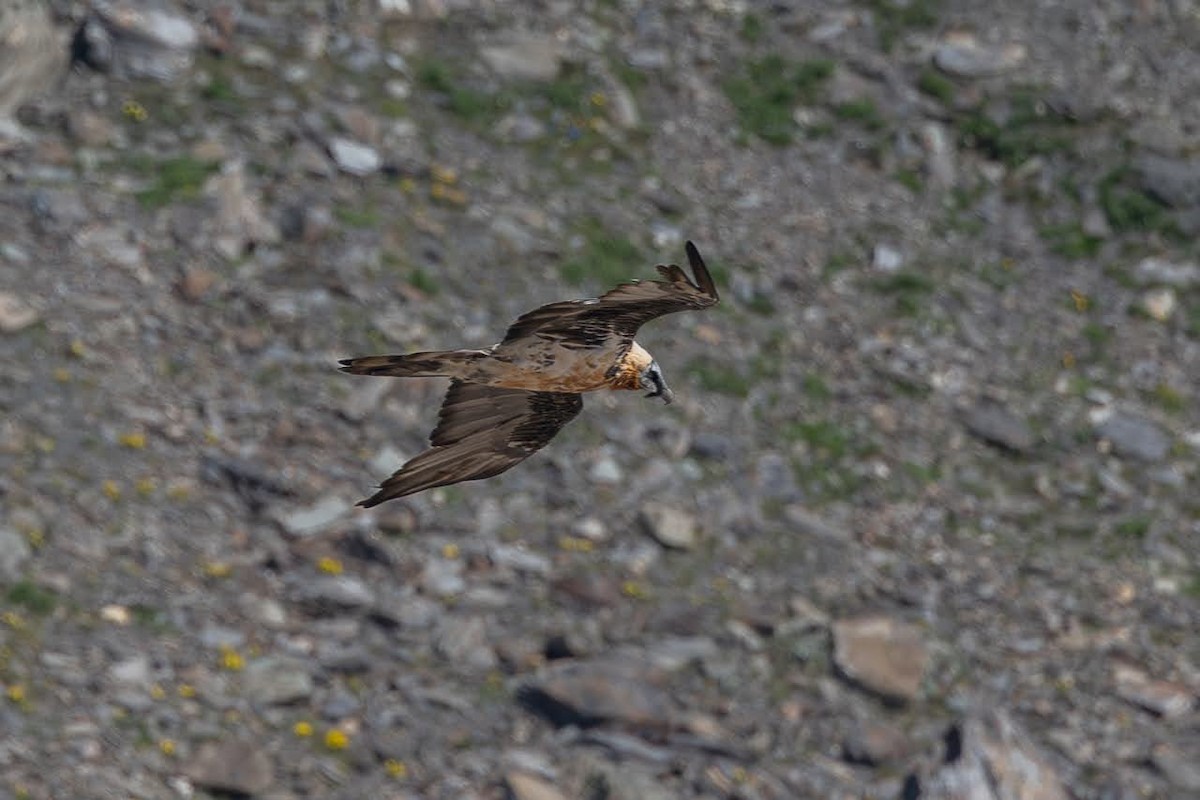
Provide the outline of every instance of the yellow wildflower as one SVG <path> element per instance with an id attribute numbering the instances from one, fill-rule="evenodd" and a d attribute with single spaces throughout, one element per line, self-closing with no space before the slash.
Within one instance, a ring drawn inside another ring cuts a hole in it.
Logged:
<path id="1" fill-rule="evenodd" d="M 623 595 L 632 599 L 644 599 L 649 596 L 647 589 L 639 582 L 632 580 L 627 580 L 623 582 L 621 589 Z"/>
<path id="2" fill-rule="evenodd" d="M 458 545 L 453 543 L 447 543 L 442 548 L 442 554 L 444 558 L 453 560 L 458 558 L 460 554 L 460 549 Z"/>
<path id="3" fill-rule="evenodd" d="M 195 688 L 190 684 L 185 683 L 178 685 L 177 692 L 179 697 L 187 699 L 195 696 L 196 692 Z"/>
<path id="4" fill-rule="evenodd" d="M 297 737 L 304 738 L 312 737 L 314 730 L 312 724 L 306 721 L 297 721 L 293 727 L 293 732 Z"/>
<path id="5" fill-rule="evenodd" d="M 121 498 L 122 492 L 118 483 L 114 480 L 109 479 L 104 481 L 102 485 L 102 490 L 106 497 L 113 501 L 117 501 Z"/>
<path id="6" fill-rule="evenodd" d="M 222 667 L 230 671 L 240 671 L 244 666 L 244 658 L 234 648 L 224 645 L 221 649 L 221 655 L 220 662 Z"/>
<path id="7" fill-rule="evenodd" d="M 122 108 L 122 112 L 126 117 L 135 122 L 144 122 L 148 117 L 148 111 L 142 104 L 135 100 L 129 99 L 124 102 Z"/>
<path id="8" fill-rule="evenodd" d="M 385 771 L 393 778 L 400 779 L 406 778 L 408 774 L 408 768 L 405 762 L 395 759 L 387 759 L 384 764 Z"/>
<path id="9" fill-rule="evenodd" d="M 159 741 L 158 745 L 161 752 L 167 756 L 172 756 L 176 751 L 176 743 L 171 739 L 167 738 Z"/>
<path id="10" fill-rule="evenodd" d="M 324 737 L 324 743 L 327 748 L 333 751 L 340 751 L 345 749 L 349 743 L 349 736 L 341 729 L 334 728 L 327 731 Z"/>
<path id="11" fill-rule="evenodd" d="M 150 686 L 149 693 L 152 698 L 156 700 L 161 700 L 165 698 L 166 692 L 162 686 L 156 683 Z"/>
<path id="12" fill-rule="evenodd" d="M 570 552 L 593 552 L 595 544 L 586 538 L 573 536 L 562 536 L 559 540 L 559 545 L 560 549 Z"/>
<path id="13" fill-rule="evenodd" d="M 6 690 L 6 695 L 8 699 L 14 703 L 22 703 L 26 698 L 26 690 L 22 684 L 10 684 Z"/>
<path id="14" fill-rule="evenodd" d="M 118 440 L 122 446 L 132 449 L 143 449 L 146 444 L 146 438 L 144 434 L 139 432 L 132 432 L 121 435 Z"/>
<path id="15" fill-rule="evenodd" d="M 318 562 L 318 567 L 321 572 L 332 575 L 340 575 L 343 571 L 343 566 L 339 559 L 327 556 L 324 556 Z"/>

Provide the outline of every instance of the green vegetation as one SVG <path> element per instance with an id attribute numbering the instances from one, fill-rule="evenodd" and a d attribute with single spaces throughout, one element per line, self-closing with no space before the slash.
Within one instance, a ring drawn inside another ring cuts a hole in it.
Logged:
<path id="1" fill-rule="evenodd" d="M 875 25 L 879 33 L 881 47 L 886 52 L 891 51 L 900 35 L 906 30 L 915 29 L 928 29 L 937 24 L 938 0 L 871 0 L 868 4 L 874 13 Z"/>
<path id="2" fill-rule="evenodd" d="M 632 277 L 631 272 L 643 259 L 637 247 L 625 236 L 608 231 L 598 220 L 590 219 L 581 226 L 580 232 L 584 239 L 583 251 L 561 264 L 560 273 L 565 282 L 576 285 L 592 282 L 607 286 L 626 281 Z"/>
<path id="3" fill-rule="evenodd" d="M 748 396 L 753 382 L 749 377 L 739 372 L 731 363 L 719 361 L 705 357 L 692 360 L 686 367 L 685 372 L 695 378 L 701 387 L 705 390 L 740 398 Z"/>
<path id="4" fill-rule="evenodd" d="M 833 62 L 826 60 L 813 60 L 795 64 L 775 54 L 747 63 L 741 74 L 725 81 L 723 87 L 738 114 L 739 123 L 744 131 L 755 135 L 772 144 L 785 145 L 791 142 L 795 131 L 793 108 L 800 102 L 814 102 L 823 83 L 833 74 Z"/>
<path id="5" fill-rule="evenodd" d="M 158 162 L 149 162 L 139 165 L 139 170 L 153 174 L 153 181 L 150 186 L 136 193 L 135 197 L 142 207 L 151 210 L 160 208 L 180 197 L 192 197 L 197 194 L 207 178 L 217 171 L 219 165 L 214 162 L 202 160 L 185 155 Z"/>
<path id="6" fill-rule="evenodd" d="M 422 88 L 437 93 L 443 97 L 448 111 L 468 122 L 477 122 L 503 109 L 503 102 L 491 95 L 460 84 L 450 67 L 443 62 L 427 57 L 416 64 L 415 74 L 417 82 Z"/>
<path id="7" fill-rule="evenodd" d="M 863 98 L 858 100 L 837 104 L 833 109 L 835 114 L 839 119 L 859 124 L 871 131 L 879 131 L 885 127 L 885 120 L 875 105 L 870 99 Z"/>
<path id="8" fill-rule="evenodd" d="M 1052 252 L 1067 258 L 1078 259 L 1094 257 L 1099 251 L 1103 240 L 1098 237 L 1087 234 L 1078 223 L 1062 223 L 1043 227 L 1040 231 L 1041 236 L 1048 244 Z"/>
<path id="9" fill-rule="evenodd" d="M 539 86 L 536 90 L 549 104 L 553 108 L 570 112 L 584 112 L 590 93 L 590 83 L 585 73 L 578 68 L 564 70 L 562 74 L 549 83 Z"/>
<path id="10" fill-rule="evenodd" d="M 5 598 L 8 603 L 21 607 L 33 614 L 40 615 L 46 615 L 53 611 L 57 603 L 57 596 L 53 591 L 43 588 L 28 580 L 19 580 L 8 589 Z"/>
<path id="11" fill-rule="evenodd" d="M 1154 389 L 1152 393 L 1154 399 L 1161 408 L 1171 413 L 1178 413 L 1184 411 L 1187 406 L 1186 398 L 1177 390 L 1165 382 L 1160 382 Z"/>
<path id="12" fill-rule="evenodd" d="M 920 307 L 920 302 L 924 296 L 933 292 L 936 286 L 931 279 L 921 274 L 909 271 L 900 271 L 873 279 L 870 285 L 876 292 L 895 297 L 897 312 L 909 316 L 915 315 Z"/>
<path id="13" fill-rule="evenodd" d="M 752 13 L 748 13 L 743 17 L 739 35 L 747 42 L 753 44 L 758 42 L 761 38 L 764 31 L 764 23 L 760 17 Z"/>
<path id="14" fill-rule="evenodd" d="M 410 272 L 408 278 L 408 283 L 413 287 L 423 293 L 430 296 L 435 295 L 439 292 L 440 285 L 436 277 L 428 272 L 417 266 Z"/>
<path id="15" fill-rule="evenodd" d="M 1178 227 L 1169 217 L 1164 206 L 1145 192 L 1131 185 L 1130 170 L 1125 166 L 1109 172 L 1099 183 L 1099 201 L 1109 223 L 1116 232 L 1138 231 L 1157 231 L 1179 237 Z"/>
<path id="16" fill-rule="evenodd" d="M 1116 525 L 1115 532 L 1120 536 L 1124 538 L 1139 539 L 1143 539 L 1148 532 L 1151 524 L 1151 517 L 1140 515 L 1123 520 Z"/>
<path id="17" fill-rule="evenodd" d="M 951 80 L 932 67 L 928 67 L 920 74 L 917 84 L 918 89 L 925 94 L 945 104 L 949 104 L 953 100 L 955 93 L 955 85 Z"/>
<path id="18" fill-rule="evenodd" d="M 785 426 L 781 432 L 783 439 L 789 442 L 803 442 L 815 455 L 824 460 L 844 458 L 850 451 L 851 438 L 849 433 L 832 422 L 818 420 L 816 421 L 794 421 Z"/>
<path id="19" fill-rule="evenodd" d="M 982 103 L 957 120 L 960 143 L 1010 167 L 1016 167 L 1033 157 L 1070 149 L 1071 137 L 1067 129 L 1068 121 L 1052 113 L 1032 90 L 1020 90 L 1011 97 L 1003 119 L 998 119 Z"/>
<path id="20" fill-rule="evenodd" d="M 921 192 L 923 186 L 923 181 L 920 174 L 917 170 L 910 168 L 900 168 L 893 175 L 896 181 L 915 193 Z"/>
<path id="21" fill-rule="evenodd" d="M 333 212 L 335 219 L 347 227 L 367 229 L 376 227 L 380 220 L 378 211 L 373 207 L 354 208 L 343 206 L 336 206 Z"/>
<path id="22" fill-rule="evenodd" d="M 802 389 L 806 397 L 812 400 L 823 403 L 830 401 L 833 397 L 833 393 L 821 376 L 810 372 L 804 375 L 802 382 Z"/>

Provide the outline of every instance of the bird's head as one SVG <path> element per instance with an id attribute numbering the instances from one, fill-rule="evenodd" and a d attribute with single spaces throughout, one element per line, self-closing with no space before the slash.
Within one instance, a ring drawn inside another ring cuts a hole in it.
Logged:
<path id="1" fill-rule="evenodd" d="M 674 395 L 672 390 L 667 385 L 657 362 L 652 360 L 639 376 L 640 382 L 639 388 L 648 391 L 646 397 L 661 397 L 666 404 L 670 404 L 673 400 Z"/>
<path id="2" fill-rule="evenodd" d="M 667 385 L 660 368 L 649 352 L 634 341 L 621 361 L 611 384 L 611 388 L 627 390 L 646 390 L 648 397 L 661 397 L 665 403 L 671 403 L 674 395 Z"/>

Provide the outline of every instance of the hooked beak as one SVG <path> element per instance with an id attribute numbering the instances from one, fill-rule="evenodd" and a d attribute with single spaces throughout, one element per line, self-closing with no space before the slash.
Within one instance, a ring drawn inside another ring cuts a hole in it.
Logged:
<path id="1" fill-rule="evenodd" d="M 674 393 L 664 382 L 656 387 L 656 390 L 645 395 L 647 397 L 661 397 L 665 404 L 672 404 L 674 397 Z"/>

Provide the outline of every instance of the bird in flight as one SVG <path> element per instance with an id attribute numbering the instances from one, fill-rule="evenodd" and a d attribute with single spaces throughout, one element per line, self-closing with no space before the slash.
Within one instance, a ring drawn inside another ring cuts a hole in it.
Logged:
<path id="1" fill-rule="evenodd" d="M 604 389 L 645 391 L 669 404 L 673 398 L 657 362 L 634 338 L 642 324 L 666 314 L 709 307 L 719 302 L 716 286 L 696 247 L 689 240 L 686 251 L 695 279 L 694 283 L 677 264 L 656 267 L 664 280 L 624 282 L 598 298 L 551 303 L 520 316 L 509 328 L 502 341 L 488 348 L 359 357 L 339 361 L 341 370 L 350 374 L 404 377 L 446 376 L 452 379 L 430 439 L 431 447 L 407 462 L 380 486 L 379 491 L 357 505 L 368 507 L 435 487 L 491 477 L 510 469 L 546 445 L 582 408 L 582 393 Z"/>

